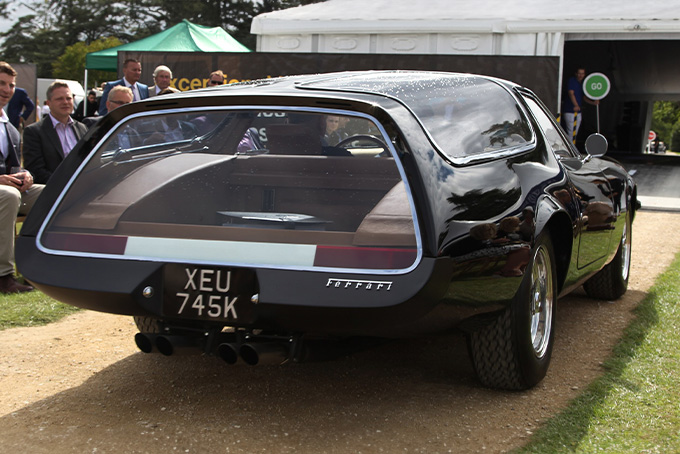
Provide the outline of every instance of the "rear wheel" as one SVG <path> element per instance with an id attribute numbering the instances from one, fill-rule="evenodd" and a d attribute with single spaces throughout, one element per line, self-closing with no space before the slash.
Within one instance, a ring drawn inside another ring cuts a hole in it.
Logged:
<path id="1" fill-rule="evenodd" d="M 550 238 L 543 234 L 537 241 L 530 263 L 519 290 L 510 307 L 491 323 L 480 329 L 471 333 L 468 339 L 471 357 L 478 377 L 484 385 L 495 388 L 518 390 L 530 388 L 542 380 L 546 373 L 549 365 L 553 343 L 554 303 L 556 299 L 556 275 L 553 250 Z"/>
<path id="2" fill-rule="evenodd" d="M 138 329 L 141 333 L 156 334 L 163 332 L 163 326 L 160 320 L 152 317 L 142 316 L 133 316 L 134 321 Z"/>
<path id="3" fill-rule="evenodd" d="M 617 253 L 612 261 L 596 274 L 584 283 L 584 289 L 590 297 L 599 299 L 614 300 L 622 296 L 627 290 L 629 277 L 631 258 L 632 224 L 630 210 L 625 215 L 625 221 Z"/>

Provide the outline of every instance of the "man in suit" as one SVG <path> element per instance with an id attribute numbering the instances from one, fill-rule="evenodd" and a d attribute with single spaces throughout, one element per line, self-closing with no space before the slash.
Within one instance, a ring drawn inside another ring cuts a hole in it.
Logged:
<path id="1" fill-rule="evenodd" d="M 157 95 L 170 86 L 172 79 L 172 72 L 169 67 L 164 65 L 160 65 L 155 68 L 153 75 L 155 85 L 149 87 L 149 98 Z"/>
<path id="2" fill-rule="evenodd" d="M 133 101 L 138 101 L 149 97 L 149 93 L 148 86 L 138 82 L 141 76 L 142 69 L 141 64 L 137 59 L 127 59 L 123 65 L 123 79 L 107 83 L 103 91 L 102 97 L 100 101 L 99 114 L 104 116 L 108 111 L 106 105 L 108 94 L 113 86 L 120 85 L 130 88 L 133 93 Z"/>
<path id="3" fill-rule="evenodd" d="M 217 70 L 212 72 L 209 76 L 208 85 L 209 86 L 223 85 L 224 83 L 225 77 L 224 79 L 224 74 L 221 70 Z"/>
<path id="4" fill-rule="evenodd" d="M 79 103 L 74 114 L 72 115 L 75 120 L 82 122 L 84 118 L 95 117 L 99 109 L 99 102 L 97 99 L 97 92 L 93 90 L 90 90 L 86 98 Z"/>
<path id="5" fill-rule="evenodd" d="M 133 98 L 132 91 L 127 87 L 118 85 L 113 87 L 110 91 L 106 101 L 106 106 L 109 113 L 124 104 L 131 103 Z M 83 119 L 83 124 L 89 129 L 96 125 L 103 117 L 99 116 L 94 117 L 87 117 Z"/>
<path id="6" fill-rule="evenodd" d="M 35 108 L 35 104 L 30 98 L 24 89 L 17 87 L 16 86 L 14 94 L 7 105 L 7 114 L 11 123 L 17 128 L 19 128 L 20 124 L 27 120 L 33 112 Z"/>
<path id="7" fill-rule="evenodd" d="M 87 127 L 81 123 L 72 119 L 70 115 L 73 111 L 73 97 L 67 83 L 56 79 L 48 88 L 46 95 L 50 113 L 39 122 L 28 126 L 24 131 L 24 142 L 23 151 L 25 168 L 33 174 L 37 183 L 45 184 L 59 165 L 87 131 Z"/>
<path id="8" fill-rule="evenodd" d="M 3 109 L 13 96 L 16 83 L 16 72 L 7 62 L 0 62 L 0 150 L 2 157 L 0 161 L 0 293 L 4 294 L 31 291 L 33 287 L 19 283 L 14 276 L 14 248 L 15 226 L 17 214 L 27 214 L 43 189 L 43 185 L 34 185 L 31 173 L 20 170 L 20 135 L 18 131 L 10 122 Z"/>
<path id="9" fill-rule="evenodd" d="M 142 141 L 139 132 L 128 125 L 117 131 L 104 145 L 106 151 L 113 151 L 119 149 L 126 149 L 141 145 Z M 132 93 L 130 89 L 119 85 L 112 88 L 107 99 L 107 109 L 110 112 L 121 106 L 132 102 Z M 89 117 L 83 120 L 88 129 L 94 127 L 103 117 Z"/>

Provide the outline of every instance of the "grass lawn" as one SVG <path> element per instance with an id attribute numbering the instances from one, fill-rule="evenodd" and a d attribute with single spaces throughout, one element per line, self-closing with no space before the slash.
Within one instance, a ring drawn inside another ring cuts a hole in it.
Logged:
<path id="1" fill-rule="evenodd" d="M 79 311 L 81 309 L 61 303 L 47 296 L 41 292 L 35 290 L 27 293 L 8 295 L 0 294 L 0 330 L 17 327 L 39 326 L 47 324 L 58 320 L 69 314 Z M 18 222 L 15 229 L 19 232 L 23 224 Z"/>
<path id="2" fill-rule="evenodd" d="M 609 360 L 605 364 L 606 374 L 596 381 L 562 413 L 549 420 L 542 429 L 535 433 L 530 443 L 515 453 L 680 453 L 680 329 L 680 254 L 674 263 L 659 277 L 647 296 L 635 311 L 637 317 L 627 329 Z"/>
<path id="3" fill-rule="evenodd" d="M 34 291 L 25 293 L 8 295 L 0 294 L 0 330 L 17 327 L 37 326 L 56 321 L 67 315 L 78 311 L 81 309 L 58 302 L 39 291 L 35 290 Z"/>

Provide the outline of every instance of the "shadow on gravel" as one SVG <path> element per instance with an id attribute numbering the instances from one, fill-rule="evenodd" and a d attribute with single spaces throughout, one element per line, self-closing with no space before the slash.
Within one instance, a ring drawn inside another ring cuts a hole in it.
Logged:
<path id="1" fill-rule="evenodd" d="M 240 447 L 245 452 L 287 452 L 286 443 L 290 443 L 290 451 L 300 452 L 300 447 L 324 447 L 330 452 L 368 437 L 393 437 L 398 428 L 414 424 L 413 418 L 432 419 L 431 411 L 443 416 L 458 409 L 451 402 L 451 392 L 493 394 L 478 387 L 468 360 L 463 337 L 447 336 L 406 342 L 398 341 L 330 362 L 251 367 L 244 364 L 230 366 L 215 357 L 146 355 L 139 352 L 97 373 L 83 384 L 31 405 L 0 419 L 4 449 L 16 448 L 18 452 L 94 452 L 175 452 L 231 452 Z M 334 449 L 326 445 L 330 441 L 342 443 Z M 224 445 L 231 446 L 231 451 L 213 449 Z M 325 452 L 310 448 L 310 452 Z"/>
<path id="2" fill-rule="evenodd" d="M 474 453 L 488 447 L 487 452 L 504 452 L 522 445 L 544 420 L 559 411 L 595 378 L 603 373 L 600 364 L 609 354 L 627 321 L 617 317 L 641 299 L 642 292 L 629 292 L 622 303 L 602 303 L 577 295 L 561 300 L 557 310 L 557 341 L 548 378 L 528 392 L 501 392 L 480 388 L 474 376 L 462 335 L 454 335 L 393 342 L 334 361 L 273 366 L 228 365 L 215 357 L 167 357 L 137 353 L 97 373 L 80 386 L 54 395 L 0 419 L 0 430 L 6 452 L 53 453 L 57 452 L 140 453 L 204 452 L 253 453 L 441 452 Z"/>

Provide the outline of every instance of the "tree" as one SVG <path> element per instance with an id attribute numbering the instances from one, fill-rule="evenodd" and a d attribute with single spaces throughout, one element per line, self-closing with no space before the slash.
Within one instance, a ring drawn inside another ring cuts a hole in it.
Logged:
<path id="1" fill-rule="evenodd" d="M 223 28 L 248 48 L 255 49 L 255 37 L 249 33 L 253 16 L 267 12 L 316 2 L 320 0 L 207 0 L 199 1 L 155 0 L 27 0 L 25 4 L 31 9 L 32 13 L 19 18 L 10 31 L 0 36 L 5 38 L 0 53 L 6 61 L 28 62 L 36 64 L 38 77 L 52 78 L 52 65 L 69 47 L 81 43 L 88 45 L 100 39 L 115 37 L 125 44 L 159 32 L 186 19 L 201 25 Z M 82 52 L 79 47 L 69 52 L 57 66 L 59 72 L 68 71 L 66 65 L 80 65 L 74 55 Z M 8 5 L 8 0 L 0 0 L 0 8 Z M 0 9 L 0 16 L 8 14 Z"/>
<path id="2" fill-rule="evenodd" d="M 2 35 L 5 39 L 2 57 L 5 61 L 16 62 L 27 62 L 36 64 L 38 77 L 48 77 L 51 72 L 51 64 L 61 53 L 63 49 L 62 42 L 59 31 L 42 24 L 38 15 L 28 15 L 20 18 L 9 31 Z"/>
<path id="3" fill-rule="evenodd" d="M 671 143 L 671 136 L 675 126 L 680 122 L 680 102 L 662 101 L 658 101 L 654 103 L 651 128 L 655 131 L 660 140 L 667 144 Z"/>
<path id="4" fill-rule="evenodd" d="M 221 27 L 227 31 L 237 40 L 250 49 L 254 49 L 256 42 L 255 37 L 250 34 L 250 27 L 253 17 L 259 14 L 292 7 L 318 2 L 324 0 L 263 0 L 259 1 L 247 0 L 204 0 L 200 2 L 168 0 L 127 0 L 127 3 L 133 12 L 135 21 L 140 20 L 145 23 L 163 23 L 169 26 L 179 23 L 184 19 L 206 26 Z"/>
<path id="5" fill-rule="evenodd" d="M 674 124 L 670 134 L 670 151 L 680 152 L 680 121 Z"/>
<path id="6" fill-rule="evenodd" d="M 125 11 L 120 3 L 107 0 L 35 0 L 25 3 L 33 12 L 19 18 L 8 32 L 1 35 L 5 41 L 0 51 L 5 61 L 28 62 L 36 64 L 38 77 L 52 78 L 52 65 L 68 46 L 83 42 L 88 44 L 102 37 L 120 36 L 124 39 L 135 39 L 127 32 Z"/>
<path id="7" fill-rule="evenodd" d="M 10 9 L 9 8 L 9 3 L 7 0 L 3 0 L 1 1 L 0 2 L 0 18 L 6 19 L 9 18 Z"/>
<path id="8" fill-rule="evenodd" d="M 107 38 L 101 38 L 89 44 L 81 42 L 69 46 L 53 65 L 53 77 L 58 78 L 76 80 L 81 80 L 84 74 L 86 61 L 86 54 L 117 46 L 122 44 L 118 38 L 112 37 Z M 105 71 L 101 71 L 97 70 L 88 72 L 88 82 L 90 86 L 95 85 L 98 80 L 110 80 L 115 78 L 118 74 Z"/>

